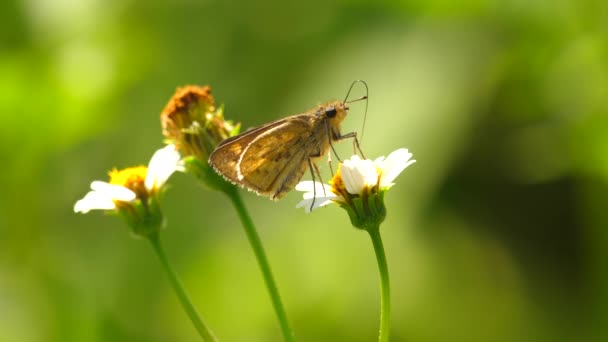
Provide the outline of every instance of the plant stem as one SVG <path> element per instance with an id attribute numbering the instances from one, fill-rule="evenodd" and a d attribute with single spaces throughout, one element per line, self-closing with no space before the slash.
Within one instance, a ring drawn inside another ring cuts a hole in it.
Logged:
<path id="1" fill-rule="evenodd" d="M 277 286 L 273 277 L 270 265 L 264 250 L 263 246 L 256 229 L 251 219 L 239 193 L 237 188 L 232 186 L 224 191 L 228 196 L 236 209 L 250 244 L 253 250 L 258 263 L 263 275 L 276 314 L 279 320 L 284 340 L 292 342 L 294 339 L 285 310 L 282 303 Z"/>
<path id="2" fill-rule="evenodd" d="M 381 303 L 380 324 L 379 341 L 384 342 L 389 341 L 390 329 L 390 288 L 389 275 L 387 263 L 383 245 L 378 226 L 366 230 L 369 232 L 374 248 L 379 270 L 381 285 Z"/>
<path id="3" fill-rule="evenodd" d="M 201 337 L 202 337 L 203 341 L 217 341 L 217 339 L 206 325 L 192 303 L 181 282 L 177 274 L 172 267 L 167 258 L 160 241 L 159 234 L 156 233 L 148 237 L 168 276 L 172 286 L 183 307 Z"/>

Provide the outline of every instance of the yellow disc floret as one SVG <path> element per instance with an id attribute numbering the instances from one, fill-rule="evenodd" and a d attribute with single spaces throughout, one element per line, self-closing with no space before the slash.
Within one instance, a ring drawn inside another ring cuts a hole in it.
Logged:
<path id="1" fill-rule="evenodd" d="M 339 200 L 337 200 L 337 202 L 341 202 L 345 201 L 349 203 L 351 196 L 346 189 L 342 177 L 340 168 L 338 168 L 337 172 L 329 182 L 331 186 L 331 191 L 338 196 Z M 342 201 L 339 199 L 343 199 Z"/>
<path id="2" fill-rule="evenodd" d="M 138 166 L 136 167 L 132 167 L 120 170 L 114 169 L 109 172 L 110 180 L 110 184 L 120 185 L 125 187 L 133 191 L 139 199 L 144 199 L 148 197 L 148 191 L 145 186 L 145 181 L 147 173 L 147 166 Z"/>

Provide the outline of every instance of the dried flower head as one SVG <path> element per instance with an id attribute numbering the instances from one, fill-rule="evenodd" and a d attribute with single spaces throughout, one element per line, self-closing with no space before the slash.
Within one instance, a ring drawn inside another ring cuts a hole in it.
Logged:
<path id="1" fill-rule="evenodd" d="M 230 121 L 224 119 L 222 107 L 217 108 L 209 86 L 202 87 L 193 85 L 189 85 L 177 89 L 175 93 L 165 107 L 161 114 L 161 123 L 164 135 L 170 143 L 175 144 L 183 157 L 192 157 L 205 162 L 217 144 L 227 138 L 238 133 L 239 125 L 235 125 Z"/>

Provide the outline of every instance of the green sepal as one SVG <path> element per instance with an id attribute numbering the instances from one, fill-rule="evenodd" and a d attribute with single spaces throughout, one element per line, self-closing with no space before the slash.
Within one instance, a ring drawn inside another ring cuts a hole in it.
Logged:
<path id="1" fill-rule="evenodd" d="M 117 210 L 118 214 L 126 221 L 133 234 L 139 237 L 148 237 L 158 233 L 162 229 L 164 218 L 160 209 L 159 200 L 155 197 L 149 197 L 146 202 L 139 199 L 126 205 L 119 206 Z"/>
<path id="2" fill-rule="evenodd" d="M 222 191 L 223 192 L 230 191 L 234 186 L 214 171 L 212 167 L 205 161 L 204 163 L 198 159 L 194 157 L 186 157 L 184 161 L 187 171 L 193 174 L 197 178 L 204 184 L 210 188 L 214 190 Z"/>
<path id="3" fill-rule="evenodd" d="M 353 226 L 360 229 L 367 230 L 378 227 L 384 220 L 386 216 L 386 208 L 384 204 L 384 190 L 379 191 L 381 192 L 369 194 L 362 196 L 353 197 L 350 203 L 341 204 L 340 206 L 346 210 Z"/>

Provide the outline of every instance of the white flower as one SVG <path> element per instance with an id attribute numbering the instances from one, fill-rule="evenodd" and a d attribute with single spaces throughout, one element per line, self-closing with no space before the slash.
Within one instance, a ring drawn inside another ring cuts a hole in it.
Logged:
<path id="1" fill-rule="evenodd" d="M 111 171 L 111 182 L 97 181 L 91 182 L 91 191 L 86 194 L 83 198 L 77 201 L 74 207 L 74 212 L 86 213 L 92 210 L 113 210 L 117 209 L 117 203 L 130 203 L 141 197 L 147 197 L 155 195 L 162 188 L 169 177 L 176 171 L 183 171 L 183 166 L 180 162 L 180 155 L 174 145 L 168 145 L 161 149 L 157 150 L 151 159 L 147 168 L 142 166 L 130 168 L 119 171 Z"/>
<path id="2" fill-rule="evenodd" d="M 297 208 L 304 207 L 306 213 L 310 211 L 333 202 L 343 205 L 350 204 L 355 197 L 367 197 L 378 192 L 385 191 L 392 186 L 395 179 L 404 169 L 416 161 L 410 160 L 413 155 L 406 149 L 401 148 L 393 152 L 387 157 L 380 157 L 375 160 L 364 160 L 355 155 L 341 164 L 338 171 L 332 180 L 330 185 L 323 184 L 318 182 L 305 181 L 301 182 L 296 186 L 296 190 L 305 192 L 302 201 L 297 204 Z"/>

